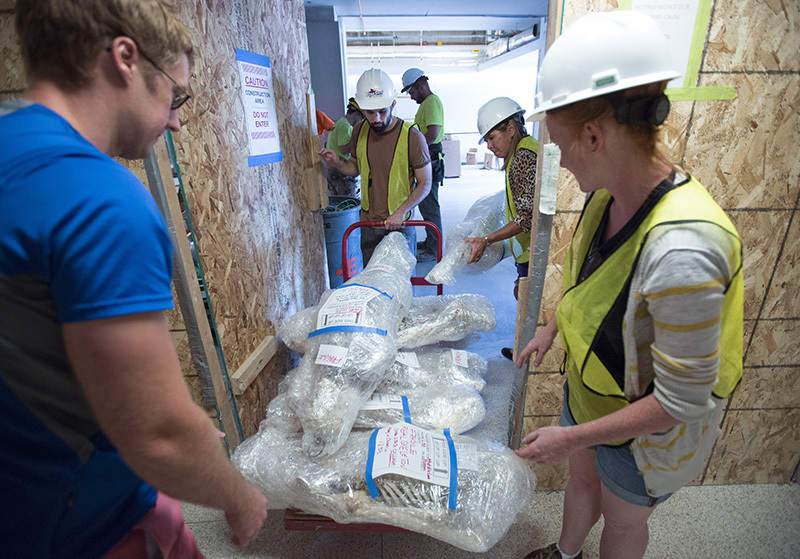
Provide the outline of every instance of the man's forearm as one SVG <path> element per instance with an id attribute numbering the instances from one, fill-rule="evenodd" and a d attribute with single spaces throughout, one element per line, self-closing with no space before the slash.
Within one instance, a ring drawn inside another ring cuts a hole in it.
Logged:
<path id="1" fill-rule="evenodd" d="M 422 185 L 418 184 L 411 192 L 409 196 L 403 204 L 394 212 L 403 215 L 415 208 L 429 193 L 431 188 L 430 180 L 428 183 Z"/>

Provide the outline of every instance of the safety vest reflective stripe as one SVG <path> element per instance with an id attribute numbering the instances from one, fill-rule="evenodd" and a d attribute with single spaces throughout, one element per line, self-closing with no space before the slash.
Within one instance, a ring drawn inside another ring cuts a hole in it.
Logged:
<path id="1" fill-rule="evenodd" d="M 595 346 L 615 304 L 627 304 L 626 294 L 635 271 L 639 255 L 650 231 L 661 225 L 680 222 L 686 227 L 705 222 L 716 225 L 735 238 L 740 251 L 729 256 L 730 268 L 735 271 L 728 284 L 723 302 L 719 347 L 721 356 L 715 395 L 721 398 L 728 397 L 742 376 L 743 322 L 743 284 L 741 268 L 741 241 L 732 223 L 699 182 L 692 178 L 684 184 L 677 186 L 664 194 L 635 231 L 624 243 L 605 258 L 601 265 L 584 280 L 580 281 L 581 270 L 592 246 L 592 241 L 611 197 L 606 190 L 594 192 L 585 206 L 568 251 L 563 269 L 563 297 L 557 309 L 558 330 L 566 353 L 564 364 L 569 386 L 569 408 L 576 422 L 583 423 L 609 414 L 630 404 L 624 395 L 624 374 L 615 378 L 598 357 Z M 621 333 L 610 338 L 622 340 Z M 618 354 L 624 353 L 620 346 Z"/>
<path id="2" fill-rule="evenodd" d="M 409 171 L 409 130 L 415 125 L 410 122 L 403 121 L 395 148 L 390 172 L 388 190 L 388 206 L 390 214 L 397 210 L 408 198 L 410 194 Z M 367 149 L 370 126 L 365 121 L 360 128 L 357 144 L 357 161 L 362 183 L 362 209 L 367 212 L 370 206 L 369 197 L 370 171 Z"/>
<path id="3" fill-rule="evenodd" d="M 505 213 L 506 223 L 510 223 L 517 215 L 516 207 L 513 198 L 509 182 L 508 169 L 510 169 L 514 155 L 521 149 L 526 149 L 535 153 L 538 155 L 538 141 L 531 136 L 524 136 L 518 143 L 514 153 L 512 154 L 506 167 L 506 190 Z M 528 262 L 530 258 L 530 251 L 531 235 L 529 231 L 527 232 L 522 232 L 509 239 L 509 243 L 512 254 L 516 262 L 522 264 Z"/>

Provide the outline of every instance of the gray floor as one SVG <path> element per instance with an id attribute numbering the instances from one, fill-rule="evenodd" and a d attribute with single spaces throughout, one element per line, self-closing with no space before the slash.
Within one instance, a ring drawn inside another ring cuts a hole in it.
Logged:
<path id="1" fill-rule="evenodd" d="M 800 559 L 800 485 L 793 483 L 782 485 L 687 487 L 658 507 L 650 521 L 651 539 L 646 558 L 729 558 Z M 503 539 L 486 554 L 469 553 L 426 536 L 410 533 L 305 532 L 284 529 L 282 510 L 272 510 L 259 538 L 242 550 L 230 544 L 230 532 L 221 512 L 188 504 L 184 504 L 184 515 L 202 550 L 209 559 L 246 558 L 317 558 L 321 559 L 424 558 L 448 559 L 484 556 L 499 559 L 509 558 L 520 559 L 531 550 L 555 542 L 559 534 L 563 491 L 538 491 Z M 499 357 L 499 349 L 513 342 L 516 306 L 512 292 L 515 273 L 513 262 L 509 258 L 481 276 L 460 276 L 454 286 L 445 288 L 445 293 L 478 293 L 486 296 L 494 303 L 498 322 L 496 331 L 473 336 L 467 349 L 484 356 L 495 370 L 511 365 Z M 462 166 L 462 178 L 446 180 L 440 191 L 444 230 L 460 222 L 473 202 L 482 196 L 496 192 L 504 187 L 502 172 Z M 584 559 L 597 558 L 602 521 L 592 531 L 584 547 Z M 425 275 L 433 264 L 418 264 L 417 275 Z M 434 295 L 432 288 L 416 288 L 416 295 Z"/>

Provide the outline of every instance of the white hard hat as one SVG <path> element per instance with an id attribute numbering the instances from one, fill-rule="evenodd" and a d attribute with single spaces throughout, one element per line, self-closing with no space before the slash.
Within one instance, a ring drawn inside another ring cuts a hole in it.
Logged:
<path id="1" fill-rule="evenodd" d="M 662 32 L 648 15 L 630 10 L 619 10 L 612 12 L 593 13 L 582 17 L 565 30 L 563 34 L 554 41 L 546 53 L 539 72 L 539 91 L 536 95 L 534 114 L 558 108 L 579 101 L 646 84 L 669 80 L 681 76 L 672 65 L 669 46 Z"/>
<path id="2" fill-rule="evenodd" d="M 423 69 L 415 68 L 410 68 L 405 71 L 402 77 L 402 86 L 401 92 L 406 92 L 418 79 L 424 75 Z"/>
<path id="3" fill-rule="evenodd" d="M 397 92 L 391 78 L 384 72 L 375 68 L 364 71 L 357 83 L 355 99 L 359 107 L 363 110 L 373 110 L 382 109 L 390 106 L 397 96 Z"/>
<path id="4" fill-rule="evenodd" d="M 522 116 L 525 112 L 518 103 L 507 97 L 497 97 L 487 102 L 479 109 L 478 113 L 477 124 L 480 137 L 479 144 L 484 143 L 484 137 L 490 130 L 503 121 L 510 117 L 517 115 L 522 119 Z"/>

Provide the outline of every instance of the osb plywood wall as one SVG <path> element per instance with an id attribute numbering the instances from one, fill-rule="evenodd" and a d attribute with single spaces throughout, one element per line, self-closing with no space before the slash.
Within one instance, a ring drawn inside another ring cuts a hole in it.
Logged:
<path id="1" fill-rule="evenodd" d="M 180 1 L 175 3 L 195 39 L 195 62 L 190 81 L 193 98 L 181 112 L 182 131 L 175 136 L 176 150 L 213 310 L 228 371 L 232 374 L 285 317 L 316 302 L 325 285 L 323 228 L 320 214 L 310 212 L 310 194 L 314 188 L 305 172 L 310 163 L 306 102 L 306 95 L 311 89 L 303 4 L 301 0 L 283 1 L 234 0 L 211 2 Z M 238 66 L 234 58 L 236 47 L 270 57 L 279 134 L 284 161 L 251 168 L 247 166 L 248 146 Z M 265 405 L 275 393 L 277 380 L 292 364 L 285 348 L 281 345 L 277 355 L 237 402 L 245 436 L 253 434 L 264 415 Z"/>
<path id="2" fill-rule="evenodd" d="M 183 22 L 190 27 L 195 44 L 194 65 L 190 79 L 191 101 L 180 109 L 181 131 L 174 135 L 178 161 L 197 238 L 197 243 L 228 373 L 233 373 L 286 316 L 315 303 L 325 286 L 324 238 L 321 215 L 310 212 L 315 189 L 306 170 L 311 162 L 308 139 L 306 96 L 311 87 L 302 0 L 270 1 L 240 0 L 207 1 L 179 0 L 175 2 Z M 270 57 L 283 162 L 251 168 L 247 166 L 248 147 L 241 90 L 235 54 L 236 47 Z M 286 348 L 279 345 L 279 351 L 244 394 L 236 399 L 245 437 L 254 433 L 283 373 L 294 364 Z M 13 26 L 14 0 L 0 0 L 0 98 L 18 97 L 26 85 Z M 180 311 L 168 313 L 174 340 L 190 387 L 199 404 L 203 400 Z M 129 165 L 139 178 L 145 178 L 141 163 Z"/>
<path id="3" fill-rule="evenodd" d="M 713 0 L 697 86 L 732 86 L 738 95 L 734 101 L 675 102 L 669 122 L 686 143 L 677 156 L 679 161 L 703 183 L 733 221 L 744 241 L 745 320 L 743 380 L 729 401 L 722 425 L 723 432 L 705 471 L 695 484 L 783 483 L 791 480 L 800 460 L 800 278 L 796 265 L 800 251 L 800 60 L 800 3 L 777 0 L 742 2 L 735 0 Z M 540 324 L 552 316 L 561 293 L 561 265 L 583 201 L 573 177 L 562 169 L 558 208 L 554 222 Z M 559 348 L 529 377 L 523 432 L 556 423 L 561 407 L 563 378 L 557 372 L 564 352 Z M 588 12 L 616 9 L 616 1 L 566 2 L 564 27 Z M 567 466 L 549 467 L 535 465 L 540 489 L 563 488 L 567 477 Z"/>

